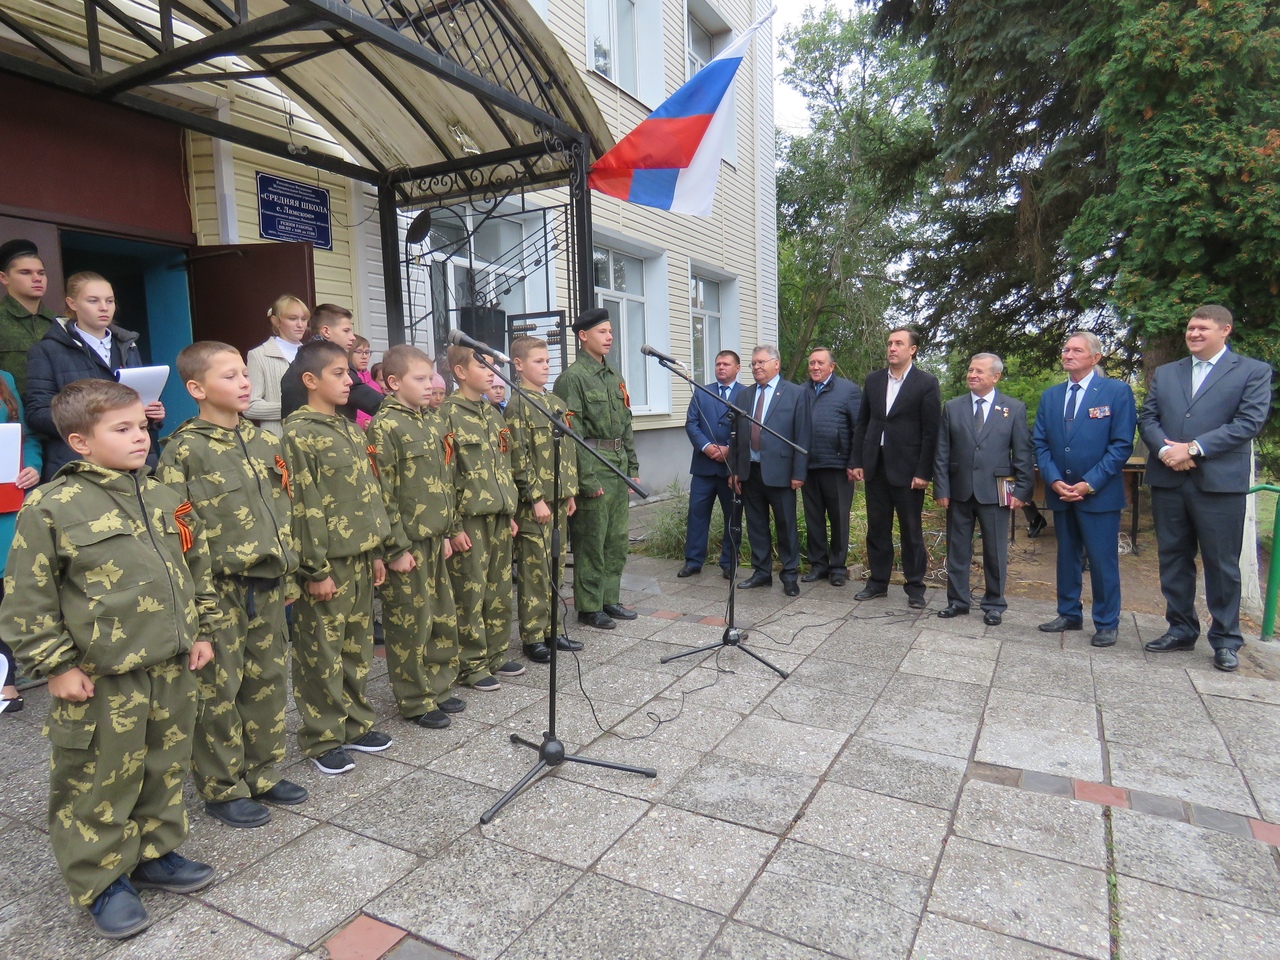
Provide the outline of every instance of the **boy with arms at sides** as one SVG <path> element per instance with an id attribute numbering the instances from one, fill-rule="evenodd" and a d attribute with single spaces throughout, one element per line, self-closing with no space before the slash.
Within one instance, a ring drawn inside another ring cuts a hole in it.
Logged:
<path id="1" fill-rule="evenodd" d="M 286 588 L 297 569 L 297 553 L 291 539 L 289 483 L 279 438 L 243 419 L 252 397 L 247 368 L 236 348 L 221 342 L 201 341 L 184 348 L 177 357 L 177 372 L 200 409 L 198 415 L 179 426 L 166 443 L 156 477 L 193 505 L 209 546 L 213 585 L 222 615 L 221 628 L 214 634 L 215 660 L 200 672 L 201 698 L 193 750 L 194 781 L 208 814 L 232 827 L 250 828 L 265 825 L 272 815 L 263 802 L 291 805 L 305 801 L 307 790 L 280 777 L 279 766 L 285 757 L 288 651 L 285 639 Z"/>
<path id="2" fill-rule="evenodd" d="M 77 456 L 27 499 L 18 519 L 0 613 L 0 631 L 30 675 L 49 678 L 50 714 L 44 731 L 52 745 L 49 816 L 50 842 L 73 902 L 88 909 L 101 936 L 122 940 L 151 924 L 136 888 L 155 888 L 183 894 L 203 888 L 214 878 L 213 868 L 176 854 L 189 829 L 181 791 L 190 764 L 198 695 L 196 673 L 214 656 L 210 639 L 218 626 L 217 602 L 210 585 L 208 548 L 189 502 L 144 474 L 150 443 L 146 413 L 136 392 L 112 380 L 80 380 L 67 385 L 52 401 L 51 412 L 60 434 Z"/>
<path id="3" fill-rule="evenodd" d="M 551 637 L 550 605 L 559 601 L 552 588 L 562 584 L 564 555 L 562 551 L 555 572 L 549 567 L 553 517 L 564 544 L 568 535 L 567 518 L 574 513 L 577 488 L 577 461 L 575 451 L 562 446 L 559 463 L 559 499 L 553 499 L 556 488 L 554 445 L 563 441 L 553 436 L 553 428 L 548 419 L 517 392 L 507 404 L 505 418 L 511 431 L 513 476 L 519 496 L 516 518 L 515 552 L 518 566 L 518 608 L 519 626 L 524 656 L 536 663 L 547 663 L 551 658 L 550 644 L 557 641 L 560 650 L 581 650 L 583 645 L 564 636 Z M 546 341 L 523 335 L 511 343 L 512 360 L 523 387 L 559 419 L 564 420 L 568 410 L 563 401 L 545 388 L 550 376 L 550 360 Z"/>
<path id="4" fill-rule="evenodd" d="M 438 416 L 427 405 L 432 388 L 433 363 L 420 349 L 404 344 L 391 347 L 384 355 L 383 370 L 389 393 L 367 428 L 391 532 L 386 551 L 388 574 L 382 589 L 385 645 L 390 681 L 402 716 L 424 728 L 441 729 L 450 725 L 450 714 L 465 710 L 465 702 L 447 693 L 458 675 L 459 653 L 456 609 L 446 564 L 453 550 L 446 536 L 454 522 L 454 475 L 452 438 L 446 439 Z"/>
<path id="5" fill-rule="evenodd" d="M 364 433 L 336 411 L 348 398 L 351 383 L 346 351 L 335 343 L 316 340 L 301 347 L 295 361 L 308 394 L 308 402 L 284 422 L 285 458 L 293 490 L 292 531 L 298 546 L 301 595 L 296 603 L 293 672 L 294 694 L 301 718 L 298 743 L 323 774 L 341 774 L 355 768 L 349 751 L 378 753 L 392 745 L 391 737 L 372 729 L 375 715 L 364 693 L 373 653 L 373 590 L 386 579 L 381 550 L 390 530 Z"/>
<path id="6" fill-rule="evenodd" d="M 500 677 L 514 677 L 526 672 L 523 664 L 506 660 L 511 623 L 511 565 L 517 495 L 511 471 L 510 432 L 501 415 L 484 398 L 494 376 L 467 347 L 450 346 L 446 357 L 458 386 L 441 407 L 442 428 L 453 436 L 456 458 L 455 491 L 457 507 L 450 538 L 453 553 L 447 565 L 457 606 L 460 649 L 460 682 L 480 691 L 500 690 Z"/>

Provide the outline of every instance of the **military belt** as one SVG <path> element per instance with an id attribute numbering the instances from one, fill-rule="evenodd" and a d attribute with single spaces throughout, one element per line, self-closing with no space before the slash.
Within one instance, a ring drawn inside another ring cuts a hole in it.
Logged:
<path id="1" fill-rule="evenodd" d="M 226 579 L 229 579 L 246 589 L 246 615 L 251 620 L 256 617 L 256 601 L 255 594 L 256 590 L 272 590 L 279 586 L 283 578 L 279 577 L 273 578 L 266 578 L 243 575 L 226 575 Z"/>
<path id="2" fill-rule="evenodd" d="M 614 439 L 604 439 L 586 438 L 585 441 L 587 445 L 598 450 L 606 450 L 619 451 L 624 448 L 624 440 L 620 438 Z"/>

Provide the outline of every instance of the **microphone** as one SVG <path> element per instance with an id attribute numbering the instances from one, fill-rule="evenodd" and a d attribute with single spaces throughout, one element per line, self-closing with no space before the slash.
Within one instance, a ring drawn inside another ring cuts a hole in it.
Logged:
<path id="1" fill-rule="evenodd" d="M 462 331 L 456 328 L 450 330 L 446 338 L 448 344 L 466 347 L 476 352 L 484 354 L 492 358 L 500 364 L 507 364 L 511 362 L 509 357 L 492 347 L 467 335 Z"/>
<path id="2" fill-rule="evenodd" d="M 685 368 L 683 364 L 672 357 L 657 350 L 648 344 L 643 344 L 639 351 L 644 355 L 653 357 L 664 363 L 683 369 Z"/>

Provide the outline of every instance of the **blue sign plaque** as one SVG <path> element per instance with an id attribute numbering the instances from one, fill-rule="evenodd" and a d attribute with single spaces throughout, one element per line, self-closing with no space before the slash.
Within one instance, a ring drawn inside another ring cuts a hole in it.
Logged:
<path id="1" fill-rule="evenodd" d="M 282 241 L 309 241 L 316 247 L 328 250 L 333 248 L 330 212 L 330 193 L 326 189 L 264 173 L 256 172 L 258 196 L 260 238 Z"/>

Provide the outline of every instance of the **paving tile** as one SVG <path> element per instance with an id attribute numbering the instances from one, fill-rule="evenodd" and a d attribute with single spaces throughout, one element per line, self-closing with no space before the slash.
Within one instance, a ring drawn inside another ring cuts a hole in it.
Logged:
<path id="1" fill-rule="evenodd" d="M 990 694 L 984 715 L 984 724 L 1010 726 L 1028 726 L 1074 736 L 1098 739 L 1097 712 L 1093 704 L 1073 700 L 1022 692 L 994 689 Z"/>
<path id="2" fill-rule="evenodd" d="M 23 823 L 10 822 L 6 828 L 0 831 L 0 849 L 4 850 L 4 867 L 0 872 L 0 907 L 28 894 L 35 889 L 52 884 L 62 889 L 61 873 L 56 863 L 48 836 Z"/>
<path id="3" fill-rule="evenodd" d="M 1271 960 L 1280 941 L 1280 917 L 1155 885 L 1121 875 L 1118 881 L 1120 911 L 1120 941 L 1123 945 L 1125 960 L 1169 960 L 1173 958 L 1212 957 L 1216 960 Z"/>
<path id="4" fill-rule="evenodd" d="M 911 956 L 911 960 L 977 960 L 981 958 L 999 958 L 1003 960 L 1068 960 L 1070 955 L 949 919 L 930 912 L 926 913 Z"/>
<path id="5" fill-rule="evenodd" d="M 1184 804 L 1181 800 L 1135 790 L 1129 790 L 1130 806 L 1134 811 L 1176 820 L 1186 820 L 1187 812 Z"/>
<path id="6" fill-rule="evenodd" d="M 1074 780 L 1073 785 L 1075 798 L 1090 803 L 1122 808 L 1127 808 L 1131 805 L 1127 790 L 1103 784 L 1079 780 Z"/>
<path id="7" fill-rule="evenodd" d="M 659 694 L 672 683 L 672 677 L 668 674 L 652 670 L 632 668 L 610 661 L 594 667 L 583 676 L 583 686 L 588 696 L 593 700 L 610 702 L 634 707 L 646 702 Z"/>
<path id="8" fill-rule="evenodd" d="M 1037 771 L 1096 782 L 1103 779 L 1102 744 L 1094 737 L 1078 735 L 1014 723 L 988 723 L 983 727 L 975 755 L 976 759 L 983 762 Z"/>
<path id="9" fill-rule="evenodd" d="M 306 803 L 293 808 L 293 812 L 313 820 L 328 820 L 342 811 L 379 791 L 389 784 L 414 772 L 414 767 L 396 760 L 394 754 L 395 744 L 384 754 L 360 754 L 354 758 L 355 770 L 338 776 L 321 774 L 309 758 L 281 769 L 282 776 L 306 788 L 310 792 Z"/>
<path id="10" fill-rule="evenodd" d="M 1007 643 L 1002 649 L 993 680 L 993 687 L 1090 703 L 1094 703 L 1094 685 L 1091 660 L 1087 655 L 1070 654 L 1059 651 L 1046 651 Z"/>
<path id="11" fill-rule="evenodd" d="M 853 663 L 815 658 L 808 658 L 790 677 L 788 683 L 810 686 L 861 699 L 874 699 L 879 695 L 892 676 L 888 671 Z"/>
<path id="12" fill-rule="evenodd" d="M 411 938 L 407 938 L 387 954 L 385 960 L 457 960 L 457 955 L 451 952 L 447 953 L 429 944 Z"/>
<path id="13" fill-rule="evenodd" d="M 477 824 L 479 816 L 503 794 L 499 790 L 485 787 L 428 770 L 420 770 L 394 783 L 333 819 L 334 824 L 373 839 L 422 856 L 433 856 Z M 412 816 L 404 816 L 407 810 L 413 810 Z"/>
<path id="14" fill-rule="evenodd" d="M 977 761 L 970 761 L 966 767 L 966 777 L 970 779 L 976 779 L 991 783 L 1014 787 L 1019 786 L 1024 778 L 1034 772 L 1021 770 L 1016 768 L 984 763 Z M 1043 790 L 1039 792 L 1054 792 L 1050 790 Z"/>
<path id="15" fill-rule="evenodd" d="M 814 657 L 825 660 L 845 662 L 858 665 L 870 670 L 890 672 L 895 671 L 910 648 L 896 632 L 891 638 L 879 639 L 873 634 L 869 635 L 860 630 L 855 633 L 837 631 L 815 650 Z"/>
<path id="16" fill-rule="evenodd" d="M 685 960 L 702 955 L 718 932 L 724 917 L 604 877 L 587 875 L 564 896 L 502 955 L 502 960 Z"/>
<path id="17" fill-rule="evenodd" d="M 429 769 L 460 780 L 465 780 L 504 792 L 521 778 L 538 759 L 533 750 L 512 742 L 510 729 L 495 727 L 486 729 L 472 740 L 429 763 Z"/>
<path id="18" fill-rule="evenodd" d="M 330 825 L 320 825 L 266 859 L 201 896 L 217 909 L 229 912 L 269 932 L 303 946 L 313 942 L 416 867 L 419 859 L 411 854 Z"/>
<path id="19" fill-rule="evenodd" d="M 818 782 L 816 777 L 778 770 L 736 759 L 707 755 L 666 794 L 664 802 L 674 806 L 777 834 L 789 829 Z"/>
<path id="20" fill-rule="evenodd" d="M 1110 958 L 1109 906 L 1104 872 L 1018 851 L 982 844 L 959 837 L 948 842 L 928 906 L 932 911 L 1000 933 L 1097 960 Z"/>
<path id="21" fill-rule="evenodd" d="M 575 755 L 633 767 L 656 769 L 659 775 L 654 777 L 577 762 L 567 762 L 559 766 L 553 775 L 559 778 L 592 786 L 599 789 L 652 802 L 664 797 L 679 781 L 682 776 L 700 762 L 704 754 L 652 739 L 625 740 L 608 734 L 579 751 Z"/>
<path id="22" fill-rule="evenodd" d="M 927 877 L 932 876 L 948 829 L 949 815 L 946 811 L 829 782 L 821 785 L 806 809 L 803 818 L 791 831 L 790 838 L 906 873 Z"/>
<path id="23" fill-rule="evenodd" d="M 1250 825 L 1254 838 L 1261 842 L 1280 847 L 1280 826 L 1255 819 L 1250 819 Z"/>
<path id="24" fill-rule="evenodd" d="M 1108 742 L 1140 746 L 1160 745 L 1160 749 L 1172 754 L 1229 764 L 1233 762 L 1230 753 L 1215 725 L 1206 717 L 1198 721 L 1152 714 L 1145 710 L 1119 707 L 1109 707 L 1102 710 L 1104 736 Z"/>
<path id="25" fill-rule="evenodd" d="M 1177 798 L 1249 816 L 1257 816 L 1258 812 L 1237 767 L 1171 755 L 1165 752 L 1115 744 L 1110 750 L 1111 780 L 1116 785 Z"/>
<path id="26" fill-rule="evenodd" d="M 1190 803 L 1190 822 L 1199 826 L 1246 838 L 1252 838 L 1253 832 L 1249 822 L 1250 818 L 1193 803 Z"/>
<path id="27" fill-rule="evenodd" d="M 556 712 L 556 732 L 558 738 L 576 748 L 595 740 L 634 711 L 631 707 L 595 698 L 590 701 L 578 695 L 561 692 L 557 695 Z M 549 722 L 549 697 L 544 697 L 503 721 L 500 726 L 540 745 Z"/>
<path id="28" fill-rule="evenodd" d="M 962 759 L 879 742 L 861 737 L 852 737 L 826 775 L 828 780 L 881 794 L 949 810 L 954 806 L 965 775 L 966 765 Z"/>
<path id="29" fill-rule="evenodd" d="M 1023 789 L 1038 793 L 1063 797 L 1074 797 L 1074 783 L 1071 778 L 1028 770 L 1022 771 L 1017 785 Z"/>
<path id="30" fill-rule="evenodd" d="M 748 717 L 721 741 L 714 750 L 716 754 L 754 762 L 776 769 L 817 776 L 824 774 L 848 738 L 847 733 L 754 714 Z"/>
<path id="31" fill-rule="evenodd" d="M 666 641 L 664 633 L 662 641 L 654 639 L 636 643 L 609 659 L 609 663 L 666 674 L 674 677 L 683 676 L 715 655 L 715 650 L 693 653 L 696 649 L 714 641 L 708 640 L 703 643 L 679 643 Z M 664 664 L 663 658 L 676 657 Z"/>
<path id="32" fill-rule="evenodd" d="M 975 659 L 996 661 L 1000 654 L 1001 646 L 1000 641 L 981 637 L 970 637 L 926 628 L 921 630 L 912 645 L 912 651 L 928 651 Z"/>
<path id="33" fill-rule="evenodd" d="M 741 713 L 703 704 L 698 691 L 682 697 L 678 695 L 673 698 L 658 697 L 641 706 L 615 728 L 618 735 L 632 737 L 642 736 L 659 743 L 667 743 L 702 752 L 711 750 L 735 727 L 744 720 Z"/>
<path id="34" fill-rule="evenodd" d="M 451 726 L 442 731 L 424 731 L 430 737 L 420 738 L 432 742 L 447 740 L 440 734 L 454 734 L 461 741 L 472 735 L 482 725 L 493 725 L 541 700 L 546 696 L 547 684 L 537 687 L 511 682 L 503 682 L 502 690 L 494 694 L 475 691 L 465 687 L 457 687 L 452 694 L 464 700 L 466 704 L 466 711 L 453 716 Z M 563 659 L 559 665 L 560 674 L 566 673 Z M 401 737 L 405 741 L 411 738 Z"/>
<path id="35" fill-rule="evenodd" d="M 797 960 L 830 960 L 831 954 L 818 951 L 794 942 L 731 920 L 722 930 L 704 960 Z"/>
<path id="36" fill-rule="evenodd" d="M 989 691 L 985 684 L 975 684 L 906 673 L 898 673 L 884 686 L 879 703 L 924 708 L 975 720 L 981 717 L 987 702 Z"/>
<path id="37" fill-rule="evenodd" d="M 369 914 L 474 960 L 493 960 L 578 880 L 579 870 L 470 833 L 442 851 L 364 907 Z"/>
<path id="38" fill-rule="evenodd" d="M 713 707 L 743 714 L 750 713 L 783 682 L 777 674 L 739 654 L 725 654 L 710 661 L 709 665 L 699 667 L 670 685 L 663 694 L 668 699 L 680 699 L 682 695 L 689 702 L 706 707 Z"/>
<path id="39" fill-rule="evenodd" d="M 1273 680 L 1235 675 L 1225 675 L 1219 672 L 1189 674 L 1190 680 L 1197 691 L 1206 696 L 1217 696 L 1227 698 L 1274 705 L 1280 705 L 1280 684 Z"/>
<path id="40" fill-rule="evenodd" d="M 972 752 L 974 739 L 981 724 L 976 717 L 972 719 L 949 711 L 904 705 L 882 701 L 872 708 L 857 733 L 860 737 L 937 754 L 963 758 L 968 758 Z"/>
<path id="41" fill-rule="evenodd" d="M 297 946 L 265 933 L 231 916 L 196 902 L 190 902 L 159 920 L 143 934 L 126 941 L 110 954 L 111 958 L 126 960 L 171 960 L 178 957 L 198 956 L 203 960 L 240 960 L 251 956 L 255 960 L 292 960 L 297 954 Z M 333 960 L 360 960 L 360 954 L 332 954 Z M 198 943 L 198 951 L 192 949 Z"/>
<path id="42" fill-rule="evenodd" d="M 1280 913 L 1280 873 L 1270 849 L 1251 838 L 1243 838 L 1181 822 L 1119 810 L 1112 813 L 1112 831 L 1117 872 L 1153 883 L 1273 913 Z"/>
<path id="43" fill-rule="evenodd" d="M 872 707 L 873 701 L 788 681 L 777 689 L 755 711 L 757 715 L 848 733 L 854 733 Z"/>
<path id="44" fill-rule="evenodd" d="M 406 931 L 362 914 L 335 935 L 326 941 L 325 946 L 332 960 L 378 960 L 406 936 Z"/>
<path id="45" fill-rule="evenodd" d="M 1107 864 L 1102 811 L 1097 806 L 1078 801 L 970 779 L 962 793 L 953 828 L 956 835 L 995 846 L 999 846 L 1103 870 Z"/>
<path id="46" fill-rule="evenodd" d="M 65 886 L 60 882 L 37 887 L 21 899 L 0 907 L 0 947 L 4 956 L 24 960 L 65 960 L 72 957 L 91 960 L 107 952 L 114 944 L 97 936 L 87 912 L 71 905 Z"/>
<path id="47" fill-rule="evenodd" d="M 601 857 L 595 872 L 726 916 L 746 890 L 778 842 L 775 836 L 685 811 L 657 806 L 639 821 Z"/>
<path id="48" fill-rule="evenodd" d="M 920 650 L 914 649 L 907 654 L 899 668 L 904 673 L 961 681 L 973 684 L 989 685 L 994 674 L 995 664 L 994 659 L 981 659 L 964 656 L 958 656 L 934 650 Z"/>

